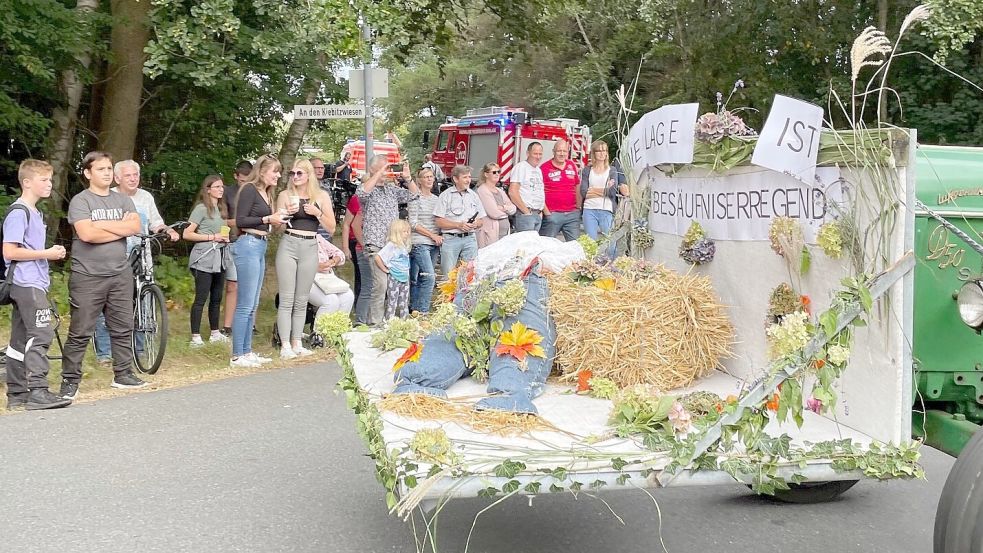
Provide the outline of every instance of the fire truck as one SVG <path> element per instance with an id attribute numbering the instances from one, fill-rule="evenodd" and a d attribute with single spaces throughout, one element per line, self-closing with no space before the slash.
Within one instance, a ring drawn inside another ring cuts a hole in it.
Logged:
<path id="1" fill-rule="evenodd" d="M 387 135 L 386 140 L 373 140 L 373 155 L 378 156 L 384 156 L 388 164 L 387 173 L 388 178 L 395 178 L 401 171 L 402 156 L 399 149 L 400 144 L 395 141 L 395 137 Z M 342 159 L 348 156 L 353 178 L 361 180 L 364 175 L 366 168 L 365 142 L 361 140 L 351 140 L 342 147 Z"/>
<path id="2" fill-rule="evenodd" d="M 448 117 L 445 123 L 440 126 L 431 152 L 433 160 L 448 177 L 455 165 L 462 164 L 470 166 L 475 174 L 487 163 L 496 163 L 501 167 L 500 182 L 508 183 L 514 165 L 524 159 L 527 145 L 532 141 L 540 142 L 544 149 L 544 160 L 551 159 L 553 147 L 558 140 L 565 139 L 571 143 L 571 159 L 579 169 L 588 164 L 591 139 L 590 128 L 574 119 L 532 119 L 524 109 L 498 106 L 470 110 L 461 118 Z M 424 142 L 429 142 L 429 133 L 425 133 Z"/>

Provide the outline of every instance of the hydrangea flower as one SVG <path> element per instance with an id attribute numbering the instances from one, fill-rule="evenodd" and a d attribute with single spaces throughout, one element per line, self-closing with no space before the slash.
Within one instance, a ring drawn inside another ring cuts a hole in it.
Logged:
<path id="1" fill-rule="evenodd" d="M 817 242 L 827 256 L 833 259 L 839 259 L 843 254 L 842 248 L 843 244 L 842 233 L 842 229 L 840 223 L 836 221 L 829 221 L 820 226 L 817 235 Z"/>
<path id="2" fill-rule="evenodd" d="M 691 420 L 692 418 L 690 414 L 681 403 L 677 401 L 672 406 L 668 414 L 668 418 L 675 432 L 679 434 L 687 434 L 691 426 Z"/>
<path id="3" fill-rule="evenodd" d="M 741 136 L 753 134 L 753 130 L 750 129 L 740 117 L 727 110 L 724 110 L 719 113 L 707 113 L 701 116 L 697 121 L 695 135 L 697 140 L 714 144 L 718 143 L 727 137 L 734 136 Z"/>
<path id="4" fill-rule="evenodd" d="M 810 327 L 807 314 L 801 310 L 784 316 L 780 323 L 774 324 L 768 327 L 767 332 L 769 344 L 769 355 L 771 359 L 775 360 L 799 353 L 805 346 L 811 337 Z"/>
<path id="5" fill-rule="evenodd" d="M 827 357 L 830 363 L 834 365 L 841 366 L 847 363 L 851 353 L 849 348 L 836 344 L 827 347 Z"/>

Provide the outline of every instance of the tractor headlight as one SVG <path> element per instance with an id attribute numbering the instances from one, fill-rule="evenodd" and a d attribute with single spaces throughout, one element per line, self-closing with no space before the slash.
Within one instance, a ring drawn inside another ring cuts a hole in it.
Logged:
<path id="1" fill-rule="evenodd" d="M 983 285 L 980 280 L 974 279 L 964 284 L 959 291 L 957 297 L 957 303 L 960 316 L 963 322 L 975 330 L 980 331 L 983 326 Z"/>

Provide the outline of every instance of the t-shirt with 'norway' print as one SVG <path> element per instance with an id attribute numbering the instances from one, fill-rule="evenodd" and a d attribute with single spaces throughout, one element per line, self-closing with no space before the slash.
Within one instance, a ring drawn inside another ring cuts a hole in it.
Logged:
<path id="1" fill-rule="evenodd" d="M 110 242 L 99 244 L 86 242 L 80 239 L 76 233 L 73 241 L 71 267 L 72 271 L 91 276 L 114 276 L 123 273 L 127 266 L 126 239 L 122 238 Z M 121 221 L 127 213 L 136 213 L 136 207 L 130 198 L 121 193 L 109 191 L 106 196 L 100 196 L 87 189 L 74 196 L 69 204 L 68 220 L 71 225 L 83 220 L 100 221 Z"/>

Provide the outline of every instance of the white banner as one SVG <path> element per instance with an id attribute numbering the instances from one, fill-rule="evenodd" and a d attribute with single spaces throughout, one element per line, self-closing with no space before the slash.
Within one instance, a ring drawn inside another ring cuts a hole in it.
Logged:
<path id="1" fill-rule="evenodd" d="M 695 138 L 695 128 L 699 105 L 695 103 L 664 106 L 646 114 L 629 131 L 627 146 L 633 174 L 637 178 L 646 167 L 667 163 L 692 163 Z"/>
<path id="2" fill-rule="evenodd" d="M 784 174 L 762 171 L 733 174 L 727 176 L 689 177 L 684 176 L 668 177 L 653 171 L 649 180 L 652 202 L 649 220 L 651 231 L 683 236 L 693 220 L 699 222 L 707 232 L 708 237 L 717 240 L 750 241 L 768 241 L 771 222 L 775 217 L 787 216 L 800 221 L 806 243 L 814 244 L 816 232 L 822 223 L 834 217 L 832 206 L 842 203 L 843 197 L 839 169 L 832 167 L 817 169 L 815 180 L 810 183 L 804 183 Z"/>
<path id="3" fill-rule="evenodd" d="M 811 103 L 784 96 L 776 95 L 767 120 L 759 137 L 751 160 L 752 164 L 788 174 L 804 183 L 811 183 L 815 174 L 824 109 Z"/>

